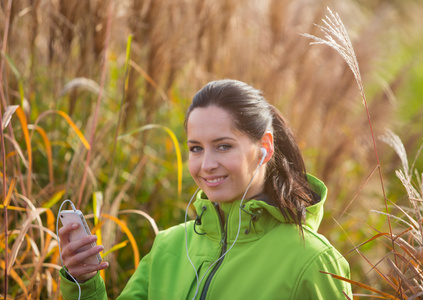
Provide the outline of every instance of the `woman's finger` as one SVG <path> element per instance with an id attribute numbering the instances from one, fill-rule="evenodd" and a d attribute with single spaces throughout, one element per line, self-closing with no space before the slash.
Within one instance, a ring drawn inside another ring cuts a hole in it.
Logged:
<path id="1" fill-rule="evenodd" d="M 106 262 L 97 265 L 85 264 L 80 265 L 71 267 L 67 266 L 68 272 L 79 282 L 83 282 L 88 280 L 95 276 L 97 272 L 108 267 L 110 263 Z"/>
<path id="2" fill-rule="evenodd" d="M 97 241 L 97 237 L 94 235 L 90 235 L 92 236 L 87 236 L 81 239 L 71 242 L 66 245 L 66 248 L 63 248 L 63 254 L 67 255 L 71 255 L 74 253 L 80 252 L 84 250 L 89 247 L 92 243 Z"/>
<path id="3" fill-rule="evenodd" d="M 59 235 L 60 243 L 62 248 L 70 242 L 69 237 L 71 231 L 76 230 L 79 226 L 79 224 L 75 223 L 71 223 L 73 224 L 68 224 L 60 228 L 58 233 Z"/>
<path id="4" fill-rule="evenodd" d="M 102 251 L 103 251 L 104 247 L 101 245 L 94 247 L 86 250 L 82 252 L 76 254 L 69 258 L 67 262 L 68 265 L 75 265 L 75 266 L 87 264 L 87 259 L 92 256 L 96 255 Z"/>

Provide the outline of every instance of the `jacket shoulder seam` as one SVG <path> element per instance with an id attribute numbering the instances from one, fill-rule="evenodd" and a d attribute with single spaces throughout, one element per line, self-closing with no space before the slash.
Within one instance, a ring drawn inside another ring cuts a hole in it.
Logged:
<path id="1" fill-rule="evenodd" d="M 291 299 L 296 299 L 296 295 L 298 291 L 300 284 L 303 279 L 304 275 L 313 263 L 314 262 L 322 255 L 327 252 L 330 251 L 336 250 L 333 246 L 327 247 L 321 251 L 310 257 L 310 259 L 305 262 L 303 267 L 300 271 L 298 277 L 298 278 L 295 283 Z"/>

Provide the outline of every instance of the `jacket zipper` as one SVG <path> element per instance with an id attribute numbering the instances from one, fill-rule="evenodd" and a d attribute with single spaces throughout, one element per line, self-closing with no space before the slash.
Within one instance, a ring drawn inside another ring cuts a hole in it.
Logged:
<path id="1" fill-rule="evenodd" d="M 200 300 L 205 300 L 211 282 L 215 274 L 221 265 L 224 259 L 224 256 L 215 266 L 208 277 L 205 283 L 203 290 L 201 294 Z M 219 255 L 219 259 L 226 251 L 227 245 L 227 243 L 226 227 L 227 221 L 224 227 L 223 223 L 221 215 L 220 217 L 220 213 L 218 210 L 217 205 L 216 208 L 219 218 L 221 229 L 222 239 L 221 241 L 222 245 L 221 254 Z"/>

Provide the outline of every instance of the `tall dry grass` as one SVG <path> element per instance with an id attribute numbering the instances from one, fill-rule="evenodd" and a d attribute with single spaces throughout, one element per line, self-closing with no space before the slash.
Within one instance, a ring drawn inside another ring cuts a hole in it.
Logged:
<path id="1" fill-rule="evenodd" d="M 137 246 L 141 256 L 147 252 L 154 238 L 154 230 L 136 213 L 122 213 L 128 209 L 142 209 L 155 219 L 162 229 L 182 221 L 185 201 L 193 191 L 192 182 L 186 170 L 181 175 L 175 146 L 184 142 L 182 123 L 184 112 L 193 93 L 210 80 L 221 78 L 235 78 L 252 84 L 263 91 L 267 99 L 283 111 L 295 131 L 306 158 L 308 170 L 323 179 L 330 189 L 327 214 L 320 230 L 345 254 L 366 238 L 386 219 L 373 217 L 368 211 L 383 204 L 377 178 L 371 177 L 362 190 L 360 188 L 377 163 L 353 75 L 337 53 L 323 47 L 309 47 L 308 42 L 300 33 L 318 34 L 314 24 L 324 17 L 329 1 L 251 0 L 241 2 L 232 0 L 176 1 L 90 1 L 8 0 L 1 3 L 0 20 L 2 44 L 0 76 L 1 114 L 16 104 L 22 109 L 11 112 L 11 120 L 2 132 L 2 175 L 3 225 L 6 230 L 0 239 L 7 251 L 0 252 L 2 261 L 9 263 L 8 278 L 2 277 L 0 284 L 11 297 L 57 298 L 58 260 L 53 222 L 59 202 L 67 197 L 78 203 L 85 213 L 94 213 L 99 219 L 91 224 L 100 232 L 107 250 L 116 250 L 106 257 L 114 267 L 105 274 L 110 297 L 116 297 L 135 266 L 134 253 Z M 380 62 L 396 56 L 390 43 L 401 33 L 391 23 L 411 22 L 408 14 L 421 12 L 421 7 L 412 3 L 390 4 L 382 1 L 360 4 L 355 1 L 332 2 L 331 7 L 343 16 L 343 20 L 350 32 L 368 97 L 368 106 L 376 136 L 381 135 L 397 116 L 391 97 L 404 83 L 409 65 L 403 63 L 393 70 L 385 68 Z M 353 277 L 368 271 L 368 264 L 352 252 L 347 257 L 353 267 Z M 378 259 L 386 254 L 386 245 L 381 243 L 369 247 L 366 257 Z M 378 287 L 378 276 L 370 272 L 364 281 Z M 111 22 L 110 39 L 106 44 L 108 21 Z M 332 218 L 349 230 L 344 234 Z M 411 137 L 403 143 L 409 147 L 415 145 Z M 381 79 L 376 75 L 392 72 Z M 402 136 L 409 131 L 394 131 Z M 134 237 L 129 239 L 125 226 Z M 113 13 L 108 19 L 109 4 Z M 131 35 L 133 39 L 130 45 L 127 38 Z M 10 255 L 17 257 L 13 264 Z"/>
<path id="2" fill-rule="evenodd" d="M 333 49 L 344 59 L 354 76 L 365 108 L 376 160 L 377 164 L 368 178 L 372 177 L 377 168 L 379 175 L 381 189 L 380 193 L 385 203 L 385 212 L 372 211 L 386 216 L 389 231 L 384 232 L 374 229 L 377 233 L 367 241 L 354 248 L 380 277 L 382 283 L 394 292 L 389 293 L 350 279 L 340 277 L 334 274 L 329 275 L 349 282 L 368 291 L 376 293 L 380 297 L 391 299 L 423 299 L 423 283 L 422 279 L 423 263 L 422 257 L 423 251 L 423 233 L 421 208 L 420 204 L 423 200 L 423 175 L 415 167 L 415 163 L 423 147 L 423 142 L 418 151 L 416 157 L 410 168 L 406 151 L 401 139 L 389 129 L 380 139 L 389 145 L 394 149 L 401 161 L 403 169 L 395 172 L 406 190 L 411 208 L 401 207 L 387 198 L 379 155 L 365 92 L 357 58 L 347 31 L 339 15 L 328 8 L 328 13 L 323 21 L 324 25 L 316 25 L 324 34 L 324 38 L 317 37 L 306 33 L 305 37 L 312 39 L 311 44 L 320 44 L 328 46 Z M 391 242 L 387 246 L 387 254 L 374 265 L 366 256 L 361 253 L 360 248 L 367 243 L 380 238 L 386 238 Z M 404 227 L 398 233 L 394 233 L 391 219 L 395 220 Z M 404 215 L 400 217 L 393 215 L 389 209 L 387 204 L 395 206 L 393 207 Z M 381 270 L 381 264 L 388 265 L 391 270 L 387 273 Z M 358 296 L 369 296 L 365 294 L 354 294 Z"/>

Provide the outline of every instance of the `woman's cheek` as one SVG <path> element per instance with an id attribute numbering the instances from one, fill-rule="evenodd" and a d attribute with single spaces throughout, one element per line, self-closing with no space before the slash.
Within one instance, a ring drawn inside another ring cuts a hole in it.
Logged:
<path id="1" fill-rule="evenodd" d="M 190 174 L 193 178 L 195 180 L 196 180 L 196 176 L 198 173 L 198 159 L 196 160 L 191 153 L 188 162 L 188 167 Z"/>

